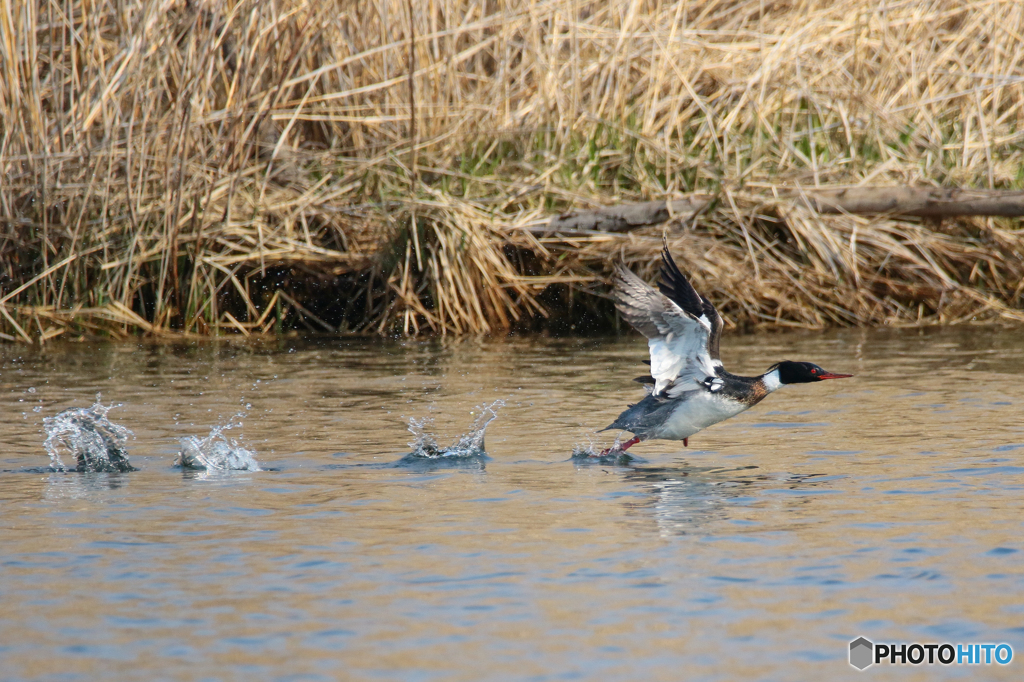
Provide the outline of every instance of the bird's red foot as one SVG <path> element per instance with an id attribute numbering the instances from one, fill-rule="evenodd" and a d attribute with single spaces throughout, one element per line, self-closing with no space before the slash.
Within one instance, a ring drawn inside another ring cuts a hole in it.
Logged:
<path id="1" fill-rule="evenodd" d="M 688 438 L 684 438 L 683 440 L 684 442 L 684 447 L 688 447 Z"/>
<path id="2" fill-rule="evenodd" d="M 619 453 L 625 452 L 630 447 L 640 442 L 640 438 L 635 436 L 624 443 L 613 446 L 604 450 L 600 453 L 599 457 L 604 457 L 614 452 Z"/>

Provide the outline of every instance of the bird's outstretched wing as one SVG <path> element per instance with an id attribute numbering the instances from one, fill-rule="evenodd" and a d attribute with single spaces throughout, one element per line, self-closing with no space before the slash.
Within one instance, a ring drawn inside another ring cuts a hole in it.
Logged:
<path id="1" fill-rule="evenodd" d="M 711 328 L 708 345 L 708 351 L 711 358 L 720 366 L 720 339 L 724 324 L 722 317 L 708 299 L 698 294 L 676 265 L 666 244 L 663 249 L 662 256 L 661 281 L 659 285 L 659 290 L 686 312 L 697 319 L 704 317 L 711 323 Z"/>
<path id="2" fill-rule="evenodd" d="M 706 378 L 715 377 L 721 364 L 718 349 L 723 322 L 713 305 L 698 294 L 679 270 L 666 247 L 663 252 L 660 293 L 622 265 L 618 266 L 615 293 L 616 306 L 628 322 L 649 339 L 651 374 L 655 384 L 653 394 L 659 397 L 676 397 L 684 392 L 699 389 Z"/>

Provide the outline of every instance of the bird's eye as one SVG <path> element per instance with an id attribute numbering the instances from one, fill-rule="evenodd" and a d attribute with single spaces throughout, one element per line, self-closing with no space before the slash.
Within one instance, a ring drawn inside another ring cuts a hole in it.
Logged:
<path id="1" fill-rule="evenodd" d="M 817 370 L 816 369 L 812 369 L 811 372 L 812 374 L 816 374 L 817 372 Z"/>

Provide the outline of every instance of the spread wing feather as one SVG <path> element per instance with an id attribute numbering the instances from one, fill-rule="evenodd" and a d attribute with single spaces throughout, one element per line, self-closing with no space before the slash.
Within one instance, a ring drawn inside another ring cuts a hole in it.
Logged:
<path id="1" fill-rule="evenodd" d="M 716 376 L 716 366 L 722 366 L 717 356 L 717 347 L 722 325 L 721 318 L 711 304 L 697 293 L 678 269 L 666 248 L 663 253 L 662 283 L 660 292 L 651 287 L 631 271 L 620 265 L 617 269 L 615 297 L 617 308 L 631 325 L 649 339 L 651 374 L 655 384 L 653 395 L 665 397 L 676 397 L 686 391 L 694 390 L 707 376 Z"/>
<path id="2" fill-rule="evenodd" d="M 662 252 L 662 259 L 661 280 L 659 284 L 659 290 L 683 310 L 695 318 L 705 317 L 711 322 L 711 330 L 708 347 L 710 357 L 714 360 L 720 360 L 720 338 L 724 323 L 714 306 L 709 300 L 699 294 L 681 272 L 675 262 L 666 244 Z"/>

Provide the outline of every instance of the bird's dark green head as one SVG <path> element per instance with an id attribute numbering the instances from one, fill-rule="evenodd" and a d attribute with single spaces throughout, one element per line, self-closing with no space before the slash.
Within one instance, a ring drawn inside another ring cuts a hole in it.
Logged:
<path id="1" fill-rule="evenodd" d="M 806 362 L 783 361 L 773 366 L 770 370 L 778 370 L 778 377 L 781 384 L 809 383 L 829 379 L 849 378 L 854 375 L 830 372 L 812 363 Z"/>

